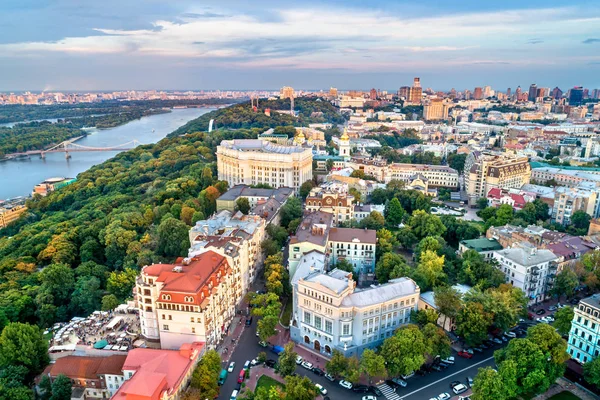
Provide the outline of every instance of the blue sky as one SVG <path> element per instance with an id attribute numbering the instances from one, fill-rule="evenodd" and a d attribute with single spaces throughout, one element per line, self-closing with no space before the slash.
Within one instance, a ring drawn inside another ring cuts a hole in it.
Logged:
<path id="1" fill-rule="evenodd" d="M 252 1 L 76 0 L 1 0 L 0 5 L 0 91 L 36 90 L 187 89 L 275 89 L 285 85 L 303 88 L 367 89 L 372 87 L 389 90 L 410 84 L 413 76 L 420 76 L 423 86 L 441 90 L 472 88 L 487 85 L 503 91 L 536 82 L 538 86 L 566 88 L 577 85 L 600 89 L 600 4 L 596 1 L 483 1 L 463 0 L 458 2 L 426 0 L 420 2 L 383 0 L 357 1 Z"/>

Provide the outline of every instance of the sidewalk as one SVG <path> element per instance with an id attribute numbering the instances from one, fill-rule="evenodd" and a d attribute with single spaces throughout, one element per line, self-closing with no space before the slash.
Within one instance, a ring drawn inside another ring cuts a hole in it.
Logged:
<path id="1" fill-rule="evenodd" d="M 559 378 L 556 382 L 546 393 L 537 396 L 532 400 L 543 400 L 548 399 L 554 395 L 566 391 L 571 392 L 583 400 L 596 400 L 599 398 L 587 390 L 581 388 L 577 385 L 563 378 Z"/>
<path id="2" fill-rule="evenodd" d="M 230 329 L 230 333 L 225 337 L 223 341 L 216 349 L 220 355 L 223 363 L 228 364 L 232 353 L 233 353 L 245 328 L 244 321 L 245 323 L 245 316 L 238 314 L 233 318 Z"/>
<path id="3" fill-rule="evenodd" d="M 254 391 L 256 387 L 258 379 L 263 375 L 268 376 L 284 384 L 286 383 L 281 376 L 277 374 L 274 369 L 261 365 L 259 366 L 253 367 L 249 370 L 250 372 L 250 376 L 245 382 L 246 384 L 245 389 L 249 390 Z"/>

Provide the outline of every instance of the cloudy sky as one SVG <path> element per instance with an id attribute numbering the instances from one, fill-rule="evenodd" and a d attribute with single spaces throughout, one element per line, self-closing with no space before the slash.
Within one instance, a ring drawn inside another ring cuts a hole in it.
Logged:
<path id="1" fill-rule="evenodd" d="M 420 2 L 397 0 L 292 1 L 286 0 L 199 0 L 0 0 L 0 91 L 33 90 L 189 89 L 275 89 L 285 85 L 303 88 L 367 89 L 372 87 L 390 90 L 410 84 L 413 76 L 420 76 L 423 86 L 441 90 L 471 88 L 486 85 L 505 91 L 507 87 L 526 86 L 534 82 L 544 87 L 581 85 L 591 88 L 600 87 L 600 5 L 599 1 L 477 0 L 424 0 Z"/>

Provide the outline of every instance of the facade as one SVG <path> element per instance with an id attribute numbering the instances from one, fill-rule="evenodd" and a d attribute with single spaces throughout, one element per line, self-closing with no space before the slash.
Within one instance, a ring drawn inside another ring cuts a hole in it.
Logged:
<path id="1" fill-rule="evenodd" d="M 492 188 L 508 189 L 509 188 L 520 188 L 524 185 L 530 183 L 531 173 L 531 169 L 527 157 L 521 157 L 505 154 L 497 154 L 472 152 L 467 158 L 465 162 L 465 185 L 469 201 L 469 205 L 474 205 L 479 198 L 486 197 L 489 192 Z"/>
<path id="2" fill-rule="evenodd" d="M 392 280 L 385 284 L 358 290 L 350 273 L 335 269 L 328 273 L 316 270 L 294 279 L 293 288 L 294 305 L 290 327 L 290 337 L 297 343 L 328 356 L 335 349 L 347 356 L 359 356 L 366 348 L 376 348 L 399 327 L 410 322 L 410 311 L 416 311 L 420 289 L 414 281 L 408 278 L 400 278 Z"/>
<path id="3" fill-rule="evenodd" d="M 410 181 L 415 175 L 420 174 L 428 180 L 428 185 L 434 187 L 440 187 L 454 189 L 458 189 L 459 183 L 458 178 L 459 176 L 458 171 L 447 166 L 418 164 L 394 163 L 389 166 L 389 173 L 386 182 L 394 179 L 403 181 L 409 183 Z"/>
<path id="4" fill-rule="evenodd" d="M 294 195 L 292 188 L 283 187 L 276 189 L 253 188 L 246 185 L 236 185 L 219 197 L 216 201 L 217 211 L 226 210 L 233 212 L 236 211 L 236 203 L 239 198 L 247 198 L 251 209 L 261 202 L 273 198 L 277 199 L 281 203 L 285 203 L 289 197 Z"/>
<path id="5" fill-rule="evenodd" d="M 578 305 L 574 308 L 574 317 L 571 324 L 571 329 L 567 343 L 567 351 L 574 360 L 583 364 L 597 357 L 600 353 L 600 296 L 597 294 L 581 300 Z"/>
<path id="6" fill-rule="evenodd" d="M 290 239 L 289 243 L 288 262 L 289 275 L 294 276 L 298 264 L 303 255 L 313 250 L 316 250 L 324 254 L 327 254 L 327 243 L 330 230 L 333 224 L 333 214 L 321 211 L 306 212 L 302 220 L 295 233 Z"/>
<path id="7" fill-rule="evenodd" d="M 177 349 L 186 343 L 203 342 L 210 348 L 214 348 L 225 335 L 236 311 L 236 306 L 242 298 L 242 292 L 239 267 L 229 265 L 225 257 L 212 251 L 208 251 L 191 258 L 184 259 L 175 264 L 155 264 L 143 267 L 136 281 L 135 292 L 136 304 L 139 312 L 142 334 L 147 340 L 159 340 L 163 349 Z"/>
<path id="8" fill-rule="evenodd" d="M 342 135 L 339 140 L 339 156 L 345 158 L 343 159 L 348 159 L 350 156 L 350 139 L 347 132 L 346 128 L 344 128 L 344 131 Z"/>
<path id="9" fill-rule="evenodd" d="M 267 184 L 275 188 L 290 187 L 297 191 L 304 181 L 312 179 L 312 151 L 311 147 L 278 145 L 267 141 L 257 140 L 224 140 L 217 148 L 217 163 L 219 180 L 225 180 L 232 186 L 243 184 L 248 185 Z"/>
<path id="10" fill-rule="evenodd" d="M 506 204 L 510 205 L 513 209 L 517 211 L 522 209 L 527 203 L 535 200 L 535 197 L 523 194 L 518 191 L 509 190 L 497 188 L 492 188 L 487 194 L 488 206 L 494 207 L 498 207 L 502 205 Z"/>
<path id="11" fill-rule="evenodd" d="M 355 205 L 353 219 L 359 222 L 370 215 L 371 212 L 375 211 L 383 215 L 384 213 L 385 207 L 383 204 L 379 205 L 369 204 L 363 205 Z"/>
<path id="12" fill-rule="evenodd" d="M 437 311 L 438 307 L 435 302 L 435 297 L 433 291 L 429 291 L 420 294 L 418 304 L 418 310 L 423 310 L 432 309 Z M 438 325 L 448 332 L 454 331 L 456 329 L 455 320 L 440 313 L 437 322 Z M 473 288 L 467 285 L 457 284 L 452 287 L 462 295 L 468 292 Z"/>
<path id="13" fill-rule="evenodd" d="M 127 356 L 123 355 L 111 355 L 107 357 L 97 357 L 68 355 L 64 357 L 59 358 L 43 372 L 53 381 L 60 375 L 65 375 L 71 380 L 73 387 L 73 393 L 82 393 L 82 398 L 89 399 L 106 399 L 110 398 L 114 395 L 124 382 L 124 378 L 122 368 L 126 360 Z"/>
<path id="14" fill-rule="evenodd" d="M 474 250 L 481 255 L 487 260 L 492 259 L 494 251 L 502 250 L 503 246 L 495 239 L 491 238 L 481 238 L 477 239 L 465 240 L 460 241 L 458 252 L 460 256 L 465 252 L 469 250 Z"/>
<path id="15" fill-rule="evenodd" d="M 17 220 L 20 216 L 22 214 L 27 210 L 26 206 L 22 204 L 12 204 L 4 203 L 0 205 L 0 229 L 6 227 L 10 224 Z"/>
<path id="16" fill-rule="evenodd" d="M 574 213 L 578 211 L 583 211 L 593 218 L 598 217 L 598 189 L 593 187 L 589 189 L 582 187 L 583 183 L 579 188 L 557 187 L 552 211 L 552 220 L 564 226 L 568 226 L 571 222 L 571 218 Z"/>
<path id="17" fill-rule="evenodd" d="M 523 248 L 510 248 L 494 252 L 494 257 L 498 264 L 498 268 L 505 274 L 506 282 L 521 289 L 526 295 L 532 304 L 538 303 L 546 298 L 548 287 L 548 282 L 551 278 L 551 275 L 556 273 L 557 263 L 558 257 L 549 250 L 532 247 L 527 247 Z"/>
<path id="18" fill-rule="evenodd" d="M 329 233 L 328 243 L 328 247 L 330 258 L 329 262 L 333 265 L 344 259 L 354 266 L 354 271 L 360 275 L 367 274 L 373 274 L 375 266 L 375 254 L 377 239 L 375 230 L 346 228 L 332 228 Z"/>
<path id="19" fill-rule="evenodd" d="M 190 381 L 194 370 L 205 350 L 204 344 L 195 342 L 183 344 L 180 348 L 174 350 L 142 349 L 142 348 L 131 350 L 128 354 L 123 367 L 123 373 L 125 381 L 114 396 L 113 400 L 180 400 Z"/>
<path id="20" fill-rule="evenodd" d="M 37 194 L 42 196 L 46 196 L 50 193 L 63 187 L 76 182 L 76 178 L 54 177 L 56 178 L 50 178 L 36 185 L 33 190 L 32 196 Z"/>
<path id="21" fill-rule="evenodd" d="M 423 119 L 428 121 L 448 120 L 448 113 L 451 105 L 452 104 L 442 99 L 432 99 L 424 104 L 423 113 Z"/>
<path id="22" fill-rule="evenodd" d="M 333 191 L 325 190 L 320 187 L 317 187 L 312 189 L 305 201 L 305 209 L 310 212 L 315 211 L 321 211 L 333 214 L 333 221 L 336 225 L 346 221 L 350 221 L 353 217 L 354 211 L 354 197 L 346 193 L 342 193 Z"/>

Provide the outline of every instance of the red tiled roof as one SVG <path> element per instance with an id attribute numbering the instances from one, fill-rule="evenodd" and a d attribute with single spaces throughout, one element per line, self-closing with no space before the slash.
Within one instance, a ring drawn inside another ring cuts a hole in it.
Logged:
<path id="1" fill-rule="evenodd" d="M 510 194 L 510 196 L 513 200 L 514 202 L 514 206 L 516 207 L 523 208 L 526 203 L 526 202 L 523 195 L 515 194 Z"/>
<path id="2" fill-rule="evenodd" d="M 502 192 L 500 188 L 492 188 L 488 193 L 487 197 L 490 198 L 500 199 L 502 196 Z"/>
<path id="3" fill-rule="evenodd" d="M 108 357 L 70 356 L 59 358 L 52 366 L 49 372 L 52 377 L 58 376 L 59 374 L 63 374 L 72 379 L 99 379 L 98 375 L 105 374 L 112 374 L 117 375 L 121 374 L 121 370 L 126 358 L 126 355 L 112 355 Z"/>

